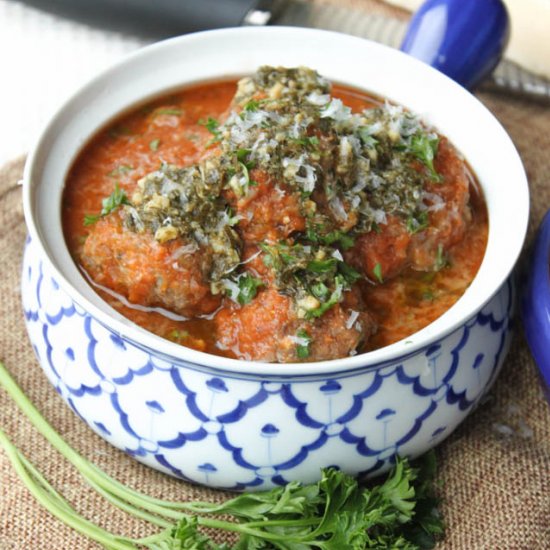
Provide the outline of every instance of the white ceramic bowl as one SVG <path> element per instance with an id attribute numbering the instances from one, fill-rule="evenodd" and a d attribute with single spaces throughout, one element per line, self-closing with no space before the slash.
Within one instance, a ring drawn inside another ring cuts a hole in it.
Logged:
<path id="1" fill-rule="evenodd" d="M 356 475 L 382 472 L 395 453 L 416 457 L 448 436 L 479 401 L 496 376 L 508 349 L 513 290 L 508 280 L 523 243 L 528 219 L 528 188 L 523 168 L 514 146 L 501 126 L 476 98 L 442 74 L 398 51 L 361 39 L 323 31 L 288 28 L 238 28 L 189 35 L 145 48 L 90 82 L 62 107 L 45 129 L 28 159 L 24 179 L 24 205 L 29 232 L 22 277 L 24 307 L 29 335 L 43 369 L 64 399 L 102 437 L 154 468 L 200 483 L 232 489 L 264 488 L 294 479 L 317 480 L 321 466 L 335 465 Z M 247 74 L 263 64 L 312 67 L 331 80 L 358 87 L 408 107 L 447 136 L 464 155 L 481 182 L 488 207 L 490 231 L 486 255 L 478 274 L 462 298 L 443 316 L 408 339 L 379 350 L 341 360 L 302 364 L 265 364 L 221 358 L 176 345 L 139 328 L 107 306 L 88 285 L 69 255 L 60 224 L 60 208 L 64 179 L 79 150 L 96 131 L 134 103 L 192 83 Z"/>

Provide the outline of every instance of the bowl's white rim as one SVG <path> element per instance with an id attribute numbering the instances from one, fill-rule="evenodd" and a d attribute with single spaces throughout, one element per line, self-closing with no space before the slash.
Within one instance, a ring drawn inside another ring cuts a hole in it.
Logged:
<path id="1" fill-rule="evenodd" d="M 50 129 L 66 107 L 93 84 L 121 67 L 155 51 L 170 48 L 173 43 L 186 42 L 189 46 L 195 41 L 223 35 L 236 38 L 243 33 L 261 37 L 263 33 L 299 35 L 304 39 L 307 34 L 319 36 L 321 32 L 328 39 L 348 41 L 350 47 L 368 43 L 373 50 L 392 50 L 392 55 L 405 56 L 412 69 L 446 82 L 445 87 L 463 90 L 459 85 L 434 69 L 403 53 L 373 42 L 335 32 L 289 27 L 270 27 L 264 28 L 244 27 L 201 32 L 170 39 L 140 49 L 132 53 L 82 86 L 62 105 L 44 126 L 27 158 L 23 179 L 23 202 L 26 222 L 30 237 L 40 244 L 45 259 L 61 287 L 75 303 L 88 312 L 101 324 L 140 347 L 148 348 L 153 353 L 182 366 L 188 363 L 195 367 L 223 372 L 266 377 L 306 377 L 362 370 L 371 370 L 401 361 L 451 334 L 476 315 L 499 290 L 510 274 L 520 254 L 527 230 L 529 214 L 529 194 L 527 180 L 523 170 L 522 194 L 518 199 L 519 219 L 514 220 L 518 237 L 516 249 L 509 252 L 505 267 L 500 270 L 491 291 L 482 296 L 478 304 L 461 317 L 450 322 L 442 322 L 446 314 L 431 323 L 429 327 L 437 326 L 438 331 L 424 329 L 405 339 L 380 349 L 351 357 L 334 360 L 305 363 L 290 363 L 282 364 L 232 359 L 190 349 L 159 337 L 127 320 L 106 304 L 100 307 L 78 292 L 48 254 L 42 242 L 41 233 L 35 222 L 33 212 L 33 191 L 34 165 L 38 154 Z M 521 161 L 513 144 L 499 122 L 486 108 L 482 107 L 508 140 L 522 169 Z"/>

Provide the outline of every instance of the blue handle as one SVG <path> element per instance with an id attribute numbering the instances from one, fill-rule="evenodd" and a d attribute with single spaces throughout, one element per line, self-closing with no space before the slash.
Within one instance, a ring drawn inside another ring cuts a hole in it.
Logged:
<path id="1" fill-rule="evenodd" d="M 508 14 L 502 0 L 427 0 L 413 16 L 404 40 L 401 46 L 401 50 L 427 63 L 453 79 L 469 90 L 488 75 L 498 63 L 507 44 L 510 28 Z"/>
<path id="2" fill-rule="evenodd" d="M 540 371 L 542 378 L 546 385 L 546 394 L 550 403 L 550 211 L 548 211 L 540 226 L 527 276 L 527 283 L 522 298 L 522 316 L 525 335 L 534 358 Z"/>

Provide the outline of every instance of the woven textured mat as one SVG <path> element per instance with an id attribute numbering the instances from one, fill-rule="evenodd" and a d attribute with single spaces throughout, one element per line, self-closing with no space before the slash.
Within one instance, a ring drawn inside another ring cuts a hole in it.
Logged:
<path id="1" fill-rule="evenodd" d="M 447 526 L 446 538 L 437 548 L 467 550 L 524 549 L 550 549 L 550 409 L 543 396 L 532 359 L 519 329 L 501 374 L 484 403 L 437 449 L 443 513 Z M 19 278 L 25 232 L 18 181 L 21 177 L 23 158 L 0 169 L 0 264 L 2 268 L 0 282 L 0 357 L 26 393 L 60 434 L 79 452 L 122 482 L 155 496 L 172 499 L 222 501 L 228 494 L 183 483 L 145 467 L 110 446 L 92 432 L 68 408 L 47 381 L 36 361 L 26 336 L 20 302 Z M 117 511 L 85 487 L 80 478 L 40 436 L 4 393 L 0 391 L 0 424 L 15 444 L 23 451 L 82 514 L 113 532 L 135 536 L 147 534 L 145 526 Z M 481 99 L 507 129 L 519 151 L 528 173 L 532 195 L 532 212 L 527 246 L 519 269 L 524 268 L 534 232 L 550 203 L 550 109 L 537 104 L 496 95 L 481 95 Z M 99 547 L 63 525 L 41 508 L 18 479 L 4 453 L 0 450 L 0 550 L 32 548 L 36 550 L 94 549 Z M 347 5 L 360 5 L 359 0 L 348 0 Z M 366 1 L 362 5 L 376 5 Z"/>

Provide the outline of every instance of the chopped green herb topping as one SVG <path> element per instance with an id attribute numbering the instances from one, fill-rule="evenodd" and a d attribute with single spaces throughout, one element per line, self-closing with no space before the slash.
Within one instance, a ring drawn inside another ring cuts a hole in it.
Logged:
<path id="1" fill-rule="evenodd" d="M 320 317 L 324 314 L 335 305 L 341 301 L 343 295 L 343 291 L 346 285 L 344 277 L 340 275 L 337 275 L 334 280 L 335 288 L 328 299 L 320 304 L 317 308 L 310 309 L 305 312 L 305 319 L 311 319 Z"/>
<path id="2" fill-rule="evenodd" d="M 363 277 L 360 273 L 348 264 L 344 262 L 340 262 L 338 266 L 339 271 L 343 276 L 348 284 L 352 285 Z"/>
<path id="3" fill-rule="evenodd" d="M 434 265 L 434 271 L 439 271 L 449 265 L 449 263 L 444 251 L 443 245 L 440 242 L 438 245 L 436 257 Z"/>
<path id="4" fill-rule="evenodd" d="M 380 263 L 378 263 L 374 266 L 373 271 L 373 273 L 379 283 L 383 283 L 384 281 L 382 272 L 382 268 Z"/>
<path id="5" fill-rule="evenodd" d="M 154 139 L 149 143 L 149 146 L 150 150 L 155 152 L 158 150 L 160 143 L 160 139 L 158 138 Z"/>
<path id="6" fill-rule="evenodd" d="M 306 231 L 306 235 L 307 239 L 314 243 L 317 243 L 329 246 L 335 244 L 339 245 L 344 250 L 350 249 L 354 244 L 354 239 L 351 235 L 339 230 L 334 230 L 324 234 L 322 232 L 324 228 L 323 226 L 319 224 L 315 225 L 309 224 Z"/>
<path id="7" fill-rule="evenodd" d="M 412 215 L 407 219 L 406 226 L 409 233 L 414 234 L 424 230 L 429 226 L 429 219 L 428 212 L 424 210 L 415 215 Z"/>
<path id="8" fill-rule="evenodd" d="M 422 299 L 428 301 L 433 301 L 435 297 L 432 290 L 427 290 L 422 293 Z"/>
<path id="9" fill-rule="evenodd" d="M 123 164 L 119 165 L 109 172 L 107 175 L 114 178 L 134 170 L 133 166 Z"/>
<path id="10" fill-rule="evenodd" d="M 259 289 L 265 285 L 262 280 L 253 276 L 249 273 L 245 272 L 240 274 L 233 278 L 222 279 L 221 283 L 222 283 L 226 290 L 227 295 L 235 302 L 242 306 L 248 304 L 254 299 Z"/>
<path id="11" fill-rule="evenodd" d="M 236 155 L 238 162 L 245 163 L 246 163 L 249 156 L 251 152 L 251 149 L 239 149 L 236 151 Z M 254 163 L 251 163 L 250 167 L 252 167 Z"/>
<path id="12" fill-rule="evenodd" d="M 293 296 L 300 316 L 308 319 L 321 316 L 332 307 L 341 301 L 344 291 L 349 289 L 361 276 L 356 270 L 337 257 L 331 255 L 334 249 L 324 246 L 303 245 L 299 243 L 291 245 L 283 242 L 273 245 L 263 244 L 259 246 L 265 253 L 263 257 L 264 264 L 274 270 L 276 277 L 276 285 L 280 292 Z"/>
<path id="13" fill-rule="evenodd" d="M 306 137 L 296 138 L 290 138 L 290 142 L 291 141 L 298 145 L 315 147 L 315 146 L 319 145 L 320 141 L 318 137 L 316 136 L 304 136 Z"/>
<path id="14" fill-rule="evenodd" d="M 205 145 L 208 147 L 222 140 L 222 136 L 219 129 L 220 125 L 218 121 L 212 117 L 208 117 L 207 121 L 199 120 L 199 124 L 204 126 L 214 137 Z"/>
<path id="15" fill-rule="evenodd" d="M 250 302 L 256 295 L 260 287 L 265 286 L 262 280 L 254 277 L 249 274 L 245 274 L 240 276 L 238 282 L 239 289 L 239 293 L 237 299 L 240 304 L 244 305 Z"/>
<path id="16" fill-rule="evenodd" d="M 220 124 L 217 120 L 211 117 L 208 117 L 207 121 L 203 120 L 199 120 L 199 124 L 203 126 L 212 134 L 213 134 L 215 139 L 217 140 L 221 139 L 219 128 Z"/>
<path id="17" fill-rule="evenodd" d="M 434 181 L 441 181 L 442 177 L 436 171 L 433 163 L 439 144 L 439 138 L 436 136 L 430 135 L 422 131 L 419 131 L 412 136 L 407 150 L 411 153 L 421 162 L 427 167 L 431 178 Z"/>
<path id="18" fill-rule="evenodd" d="M 123 205 L 129 205 L 130 203 L 124 190 L 120 189 L 119 184 L 116 182 L 114 191 L 106 198 L 102 200 L 102 209 L 100 215 L 105 216 L 109 214 L 115 210 L 119 207 Z"/>
<path id="19" fill-rule="evenodd" d="M 359 128 L 358 133 L 360 139 L 363 144 L 370 149 L 372 149 L 378 144 L 378 140 L 371 135 L 376 131 L 375 125 L 369 126 L 363 126 Z"/>
<path id="20" fill-rule="evenodd" d="M 234 228 L 238 220 L 220 195 L 222 183 L 214 170 L 218 165 L 219 159 L 208 159 L 200 170 L 197 166 L 181 168 L 166 164 L 138 181 L 138 191 L 132 196 L 133 204 L 125 207 L 126 213 L 125 224 L 128 229 L 137 232 L 148 230 L 162 243 L 179 237 L 184 239 L 185 243 L 195 247 L 208 246 L 212 251 L 212 266 L 209 273 L 213 293 L 218 293 L 224 289 L 219 284 L 221 279 L 234 270 L 240 262 L 241 246 L 240 238 Z"/>
<path id="21" fill-rule="evenodd" d="M 314 260 L 309 262 L 306 267 L 306 270 L 315 273 L 325 273 L 334 271 L 334 269 L 338 261 L 336 258 L 332 257 L 324 260 Z"/>
<path id="22" fill-rule="evenodd" d="M 299 359 L 305 359 L 309 357 L 310 353 L 310 346 L 312 339 L 311 337 L 305 329 L 301 329 L 297 332 L 296 337 L 297 342 L 296 349 L 296 354 Z"/>
<path id="23" fill-rule="evenodd" d="M 103 217 L 111 213 L 122 205 L 129 205 L 131 204 L 126 195 L 125 191 L 120 188 L 118 182 L 116 182 L 114 190 L 109 197 L 102 200 L 102 209 L 99 215 L 86 215 L 84 219 L 84 225 L 87 226 L 91 225 Z"/>
<path id="24" fill-rule="evenodd" d="M 249 112 L 253 112 L 258 111 L 259 108 L 261 104 L 261 102 L 257 100 L 253 99 L 251 99 L 244 105 L 243 110 Z"/>
<path id="25" fill-rule="evenodd" d="M 92 225 L 97 222 L 100 218 L 100 215 L 85 215 L 84 218 L 84 223 L 83 221 L 84 226 L 88 226 Z"/>
<path id="26" fill-rule="evenodd" d="M 164 115 L 179 116 L 183 113 L 182 109 L 178 108 L 160 108 L 155 110 L 155 115 Z"/>
<path id="27" fill-rule="evenodd" d="M 189 332 L 185 330 L 174 329 L 168 334 L 169 339 L 178 343 L 182 342 L 184 340 L 189 337 Z"/>

